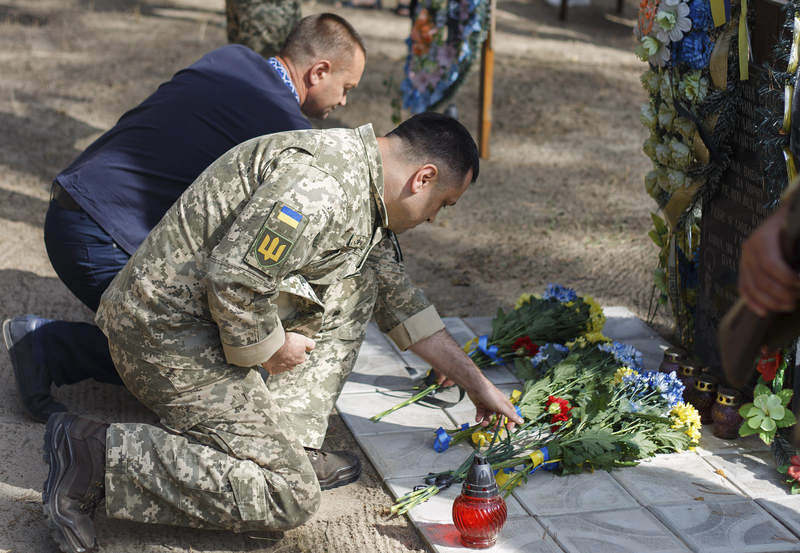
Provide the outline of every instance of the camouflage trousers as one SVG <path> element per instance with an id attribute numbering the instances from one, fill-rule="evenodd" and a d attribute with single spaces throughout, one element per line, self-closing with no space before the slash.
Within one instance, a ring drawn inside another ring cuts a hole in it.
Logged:
<path id="1" fill-rule="evenodd" d="M 106 510 L 109 517 L 152 523 L 241 531 L 288 529 L 302 524 L 317 510 L 320 499 L 320 487 L 303 447 L 319 447 L 324 437 L 329 414 L 353 366 L 375 303 L 377 288 L 373 272 L 368 269 L 361 276 L 329 286 L 323 295 L 325 314 L 320 332 L 314 336 L 316 347 L 301 366 L 265 381 L 258 370 L 225 365 L 210 367 L 199 358 L 197 369 L 178 369 L 141 360 L 136 354 L 117 347 L 112 335 L 109 340 L 110 352 L 123 382 L 134 395 L 160 417 L 163 428 L 145 424 L 112 424 L 107 435 L 106 474 Z"/>
<path id="2" fill-rule="evenodd" d="M 301 9 L 300 0 L 226 0 L 227 31 L 228 41 L 244 45 L 267 58 L 275 55 L 279 52 L 290 32 L 297 24 L 301 17 Z"/>

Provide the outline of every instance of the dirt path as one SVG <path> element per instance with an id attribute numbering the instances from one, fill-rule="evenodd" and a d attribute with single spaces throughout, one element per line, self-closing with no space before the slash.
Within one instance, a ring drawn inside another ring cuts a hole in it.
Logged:
<path id="1" fill-rule="evenodd" d="M 646 99 L 637 79 L 643 68 L 631 53 L 632 4 L 625 7 L 628 20 L 605 15 L 617 2 L 596 0 L 594 6 L 572 10 L 567 25 L 556 22 L 556 10 L 537 0 L 533 3 L 500 0 L 498 14 L 495 120 L 491 159 L 482 165 L 480 183 L 434 223 L 401 238 L 410 272 L 446 316 L 487 315 L 523 291 L 538 290 L 551 280 L 574 286 L 607 304 L 623 304 L 642 316 L 646 312 L 655 253 L 646 236 L 652 204 L 641 186 L 648 162 L 639 148 L 646 135 L 638 122 L 638 105 Z M 88 319 L 89 315 L 55 277 L 44 252 L 41 230 L 51 178 L 127 109 L 138 103 L 175 71 L 225 42 L 223 0 L 4 0 L 0 10 L 0 318 L 27 312 L 58 318 Z M 327 493 L 318 517 L 277 544 L 254 543 L 226 534 L 157 528 L 100 519 L 99 531 L 104 550 L 112 553 L 184 551 L 360 551 L 367 552 L 424 551 L 424 544 L 405 519 L 387 520 L 382 513 L 392 502 L 369 466 L 359 484 Z M 42 428 L 23 419 L 14 395 L 8 359 L 0 355 L 0 452 L 0 552 L 48 553 L 55 550 L 45 533 L 37 496 L 45 473 L 38 454 Z M 389 101 L 384 95 L 384 79 L 400 79 L 409 22 L 387 11 L 357 10 L 307 3 L 303 13 L 333 9 L 348 18 L 365 37 L 369 51 L 366 76 L 344 109 L 324 126 L 352 126 L 372 121 L 379 133 L 391 130 Z M 72 407 L 123 420 L 147 417 L 123 391 L 88 383 L 59 396 Z M 462 120 L 475 132 L 477 117 L 477 73 L 473 73 L 457 98 Z M 336 416 L 326 444 L 335 447 L 357 447 Z"/>

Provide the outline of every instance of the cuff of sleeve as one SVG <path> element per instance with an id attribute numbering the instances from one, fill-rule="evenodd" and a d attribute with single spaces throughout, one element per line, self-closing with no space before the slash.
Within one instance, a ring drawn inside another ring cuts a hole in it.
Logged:
<path id="1" fill-rule="evenodd" d="M 279 323 L 274 330 L 264 339 L 257 343 L 245 346 L 233 346 L 222 343 L 223 349 L 227 362 L 234 365 L 245 367 L 253 367 L 261 364 L 267 361 L 275 353 L 281 348 L 285 340 L 285 331 Z"/>
<path id="2" fill-rule="evenodd" d="M 433 305 L 429 305 L 428 307 L 410 317 L 389 331 L 388 335 L 400 349 L 404 351 L 414 344 L 424 339 L 445 328 L 445 326 L 438 313 Z"/>

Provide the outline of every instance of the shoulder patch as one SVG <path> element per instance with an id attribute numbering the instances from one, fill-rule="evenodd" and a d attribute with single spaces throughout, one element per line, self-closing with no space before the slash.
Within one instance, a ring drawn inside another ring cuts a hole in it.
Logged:
<path id="1" fill-rule="evenodd" d="M 281 265 L 287 258 L 297 239 L 302 233 L 307 223 L 307 218 L 298 210 L 278 201 L 270 212 L 265 222 L 248 250 L 244 260 L 246 264 L 262 271 Z"/>

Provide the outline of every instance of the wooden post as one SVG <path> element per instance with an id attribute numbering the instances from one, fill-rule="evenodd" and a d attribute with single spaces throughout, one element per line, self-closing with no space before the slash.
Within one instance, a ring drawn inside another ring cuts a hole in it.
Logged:
<path id="1" fill-rule="evenodd" d="M 494 65 L 494 56 L 493 41 L 495 30 L 495 16 L 496 0 L 491 0 L 489 26 L 487 36 L 482 46 L 481 67 L 480 100 L 479 139 L 478 141 L 480 157 L 487 160 L 490 155 L 489 143 L 491 130 L 492 120 L 493 81 Z"/>

